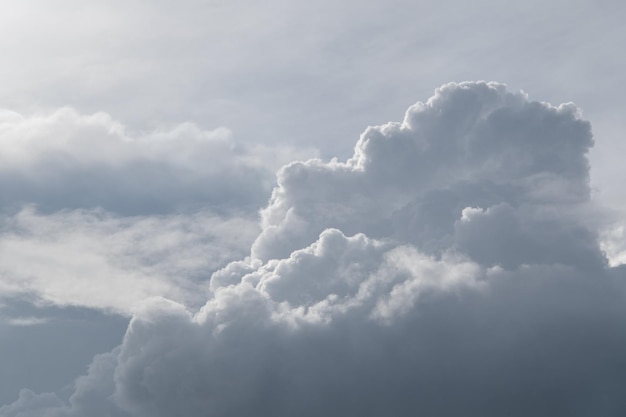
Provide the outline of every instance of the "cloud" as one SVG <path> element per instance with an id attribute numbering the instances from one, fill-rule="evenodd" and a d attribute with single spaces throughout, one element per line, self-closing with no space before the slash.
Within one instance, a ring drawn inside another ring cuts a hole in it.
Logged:
<path id="1" fill-rule="evenodd" d="M 616 219 L 608 223 L 609 225 L 602 230 L 600 244 L 603 251 L 606 255 L 610 265 L 614 267 L 626 264 L 626 225 L 623 220 L 626 216 L 622 213 L 621 217 L 616 215 Z"/>
<path id="2" fill-rule="evenodd" d="M 0 347 L 0 355 L 3 365 L 0 377 L 0 404 L 6 404 L 14 401 L 21 389 L 25 387 L 34 392 L 57 392 L 65 401 L 73 390 L 70 385 L 77 375 L 83 374 L 97 353 L 109 351 L 119 344 L 128 325 L 128 317 L 87 308 L 34 305 L 32 297 L 2 293 L 0 313 L 0 332 L 2 340 Z"/>
<path id="3" fill-rule="evenodd" d="M 49 320 L 47 318 L 35 317 L 18 317 L 16 318 L 12 318 L 6 321 L 8 324 L 14 326 L 34 326 L 44 324 Z"/>
<path id="4" fill-rule="evenodd" d="M 403 122 L 368 128 L 357 143 L 354 156 L 345 162 L 312 160 L 292 163 L 281 170 L 270 204 L 263 211 L 263 232 L 253 246 L 253 254 L 262 259 L 285 257 L 296 247 L 308 244 L 327 227 L 336 227 L 349 234 L 361 232 L 373 237 L 392 237 L 415 244 L 422 249 L 436 253 L 450 247 L 455 223 L 463 209 L 470 207 L 488 208 L 500 204 L 510 204 L 516 213 L 542 216 L 549 222 L 548 208 L 569 210 L 579 207 L 589 199 L 587 151 L 592 144 L 589 124 L 579 118 L 578 111 L 571 103 L 556 107 L 529 101 L 524 95 L 505 93 L 503 85 L 479 84 L 444 85 L 427 103 L 418 103 L 408 109 Z"/>
<path id="5" fill-rule="evenodd" d="M 80 306 L 107 310 L 130 316 L 135 305 L 146 298 L 164 295 L 190 306 L 203 304 L 207 293 L 210 272 L 233 260 L 247 255 L 249 246 L 259 230 L 254 217 L 239 217 L 225 218 L 206 211 L 182 215 L 120 217 L 100 210 L 76 210 L 44 215 L 30 208 L 26 208 L 15 215 L 4 218 L 3 232 L 0 236 L 0 250 L 3 254 L 3 261 L 0 267 L 0 288 L 4 296 L 31 295 L 41 303 L 63 306 Z"/>
<path id="6" fill-rule="evenodd" d="M 42 303 L 91 307 L 130 315 L 133 305 L 147 297 L 164 295 L 188 305 L 202 305 L 210 272 L 248 253 L 250 243 L 258 232 L 257 211 L 266 201 L 274 182 L 274 169 L 298 155 L 315 154 L 313 149 L 298 150 L 238 143 L 224 127 L 209 132 L 191 123 L 183 123 L 168 129 L 141 134 L 129 132 L 125 126 L 105 113 L 83 115 L 69 107 L 50 112 L 26 116 L 7 110 L 0 111 L 0 242 L 3 260 L 0 270 L 0 290 L 5 294 L 34 294 Z"/>
<path id="7" fill-rule="evenodd" d="M 287 147 L 281 149 L 235 143 L 227 129 L 223 128 L 207 131 L 187 122 L 169 129 L 139 135 L 129 133 L 124 125 L 104 113 L 83 115 L 70 108 L 63 108 L 47 114 L 28 116 L 5 110 L 0 113 L 0 185 L 4 191 L 0 199 L 1 209 L 17 211 L 25 204 L 35 204 L 43 213 L 62 210 L 100 208 L 122 215 L 165 214 L 173 211 L 207 209 L 222 213 L 236 211 L 254 212 L 263 205 L 273 184 L 273 172 L 279 166 L 301 152 L 312 154 L 312 150 L 296 151 Z"/>
<path id="8" fill-rule="evenodd" d="M 623 371 L 625 298 L 624 268 L 610 268 L 598 242 L 589 187 L 587 152 L 593 144 L 590 127 L 572 104 L 553 106 L 528 100 L 522 93 L 509 93 L 502 84 L 478 82 L 444 85 L 426 102 L 410 107 L 403 122 L 368 128 L 357 143 L 353 157 L 344 162 L 312 160 L 291 163 L 279 171 L 278 184 L 262 214 L 262 229 L 248 256 L 213 273 L 207 302 L 198 312 L 176 301 L 156 297 L 137 306 L 120 348 L 95 359 L 87 375 L 79 378 L 69 402 L 24 390 L 16 402 L 0 409 L 0 417 L 13 417 L 32 406 L 40 415 L 67 416 L 87 415 L 141 416 L 208 416 L 419 415 L 556 416 L 619 415 L 625 412 Z"/>

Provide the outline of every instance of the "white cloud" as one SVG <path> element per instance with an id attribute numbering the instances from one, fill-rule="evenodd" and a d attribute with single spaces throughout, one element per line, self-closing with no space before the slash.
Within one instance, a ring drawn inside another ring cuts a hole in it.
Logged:
<path id="1" fill-rule="evenodd" d="M 3 254 L 3 261 L 0 267 L 0 287 L 4 295 L 32 294 L 43 303 L 91 307 L 129 314 L 137 303 L 148 297 L 164 295 L 189 305 L 200 305 L 206 297 L 210 272 L 230 261 L 246 255 L 249 245 L 259 231 L 255 219 L 242 217 L 224 218 L 206 211 L 184 215 L 118 217 L 105 212 L 79 210 L 43 215 L 28 208 L 11 217 L 5 218 L 3 232 L 0 236 L 0 250 Z"/>
<path id="2" fill-rule="evenodd" d="M 281 170 L 270 204 L 263 211 L 263 231 L 253 246 L 253 254 L 262 259 L 287 256 L 293 248 L 309 244 L 326 227 L 336 227 L 349 234 L 361 232 L 373 237 L 392 237 L 413 243 L 425 250 L 439 252 L 451 244 L 455 222 L 464 208 L 478 205 L 486 208 L 500 204 L 510 204 L 521 215 L 550 217 L 550 210 L 573 210 L 589 200 L 587 151 L 592 144 L 589 124 L 579 118 L 577 109 L 571 105 L 551 106 L 547 104 L 528 101 L 524 95 L 507 93 L 502 85 L 479 83 L 442 86 L 427 103 L 418 103 L 408 109 L 403 122 L 368 128 L 357 143 L 353 157 L 344 163 L 313 160 L 292 163 Z"/>
<path id="3" fill-rule="evenodd" d="M 88 374 L 76 381 L 76 394 L 63 406 L 49 394 L 35 395 L 25 390 L 16 402 L 0 409 L 0 417 L 17 417 L 19 411 L 49 403 L 51 416 L 83 415 L 96 404 L 101 415 L 152 417 L 178 415 L 192 416 L 435 415 L 621 415 L 625 410 L 623 373 L 625 288 L 623 268 L 609 268 L 598 243 L 597 232 L 586 217 L 591 213 L 587 153 L 592 143 L 589 125 L 572 105 L 553 107 L 510 92 L 497 83 L 446 84 L 427 103 L 411 106 L 403 122 L 367 129 L 357 144 L 354 156 L 346 162 L 312 160 L 293 163 L 282 169 L 270 203 L 263 213 L 262 231 L 253 246 L 252 255 L 213 273 L 208 301 L 196 314 L 183 304 L 161 298 L 146 301 L 136 310 L 120 348 L 96 358 Z"/>
<path id="4" fill-rule="evenodd" d="M 123 215 L 162 214 L 177 210 L 210 208 L 215 211 L 245 211 L 254 213 L 265 202 L 273 184 L 273 172 L 277 167 L 299 155 L 314 154 L 313 150 L 296 151 L 288 147 L 278 148 L 255 145 L 245 145 L 235 142 L 227 129 L 221 128 L 211 131 L 203 130 L 191 123 L 183 123 L 168 130 L 158 130 L 144 135 L 130 134 L 124 126 L 104 113 L 83 115 L 72 109 L 64 108 L 42 115 L 25 116 L 9 111 L 0 112 L 0 183 L 4 191 L 0 199 L 3 208 L 16 210 L 25 204 L 36 204 L 39 209 L 47 212 L 80 208 L 103 208 Z"/>
<path id="5" fill-rule="evenodd" d="M 613 267 L 626 264 L 626 225 L 622 219 L 626 218 L 623 214 L 622 216 L 612 223 L 604 229 L 601 235 L 600 245 L 608 260 L 610 265 Z"/>
<path id="6" fill-rule="evenodd" d="M 258 232 L 257 211 L 267 200 L 274 182 L 274 169 L 298 155 L 314 155 L 316 151 L 236 143 L 225 128 L 206 131 L 191 123 L 183 123 L 172 128 L 143 134 L 129 133 L 124 125 L 104 113 L 84 115 L 69 107 L 56 111 L 28 116 L 5 110 L 0 112 L 0 224 L 0 249 L 4 257 L 0 269 L 0 290 L 5 294 L 32 294 L 43 303 L 90 307 L 130 314 L 134 304 L 147 297 L 164 295 L 189 305 L 198 305 L 203 302 L 210 272 L 248 253 L 249 245 Z"/>

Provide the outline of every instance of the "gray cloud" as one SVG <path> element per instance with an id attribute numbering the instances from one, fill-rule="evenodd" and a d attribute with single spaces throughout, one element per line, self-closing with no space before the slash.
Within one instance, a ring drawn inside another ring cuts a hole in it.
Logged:
<path id="1" fill-rule="evenodd" d="M 440 251 L 450 246 L 455 224 L 464 208 L 479 206 L 486 209 L 497 204 L 509 204 L 517 214 L 540 215 L 548 222 L 550 208 L 572 210 L 589 200 L 587 151 L 592 144 L 589 124 L 579 118 L 575 106 L 565 104 L 556 108 L 546 104 L 528 101 L 524 95 L 506 93 L 503 86 L 481 83 L 443 86 L 427 103 L 419 103 L 409 108 L 402 123 L 393 123 L 367 129 L 357 143 L 354 156 L 345 163 L 337 162 L 326 163 L 316 160 L 292 163 L 281 170 L 272 200 L 263 212 L 264 230 L 253 247 L 253 253 L 263 259 L 287 256 L 294 247 L 309 244 L 326 227 L 336 227 L 350 234 L 361 232 L 374 237 L 393 237 L 416 244 L 421 248 Z"/>
<path id="2" fill-rule="evenodd" d="M 87 375 L 76 380 L 76 390 L 67 403 L 51 395 L 24 391 L 16 402 L 0 409 L 0 417 L 29 415 L 196 416 L 422 415 L 549 416 L 621 415 L 626 411 L 624 371 L 626 292 L 623 267 L 610 268 L 599 246 L 590 197 L 587 153 L 592 144 L 590 128 L 573 105 L 554 106 L 533 102 L 494 83 L 446 84 L 427 102 L 410 107 L 403 122 L 368 128 L 355 147 L 354 156 L 345 162 L 312 160 L 292 163 L 281 170 L 270 203 L 262 212 L 262 230 L 252 248 L 252 256 L 231 263 L 212 275 L 207 303 L 195 314 L 185 305 L 161 298 L 151 299 L 138 306 L 119 348 L 95 359 Z"/>
<path id="3" fill-rule="evenodd" d="M 82 115 L 68 107 L 43 115 L 24 116 L 10 111 L 0 113 L 2 128 L 0 135 L 0 186 L 3 190 L 0 205 L 4 211 L 16 211 L 26 204 L 35 204 L 42 213 L 62 210 L 99 208 L 122 215 L 166 214 L 175 211 L 209 209 L 215 212 L 232 214 L 235 210 L 253 213 L 263 205 L 273 185 L 273 173 L 276 168 L 302 152 L 291 149 L 238 144 L 233 140 L 229 131 L 223 128 L 206 131 L 191 123 L 184 123 L 167 130 L 159 130 L 142 135 L 129 133 L 123 125 L 104 113 Z M 313 150 L 305 150 L 310 156 Z"/>
<path id="4" fill-rule="evenodd" d="M 247 254 L 250 243 L 258 232 L 257 211 L 266 201 L 274 182 L 274 169 L 298 155 L 315 154 L 313 149 L 298 150 L 234 142 L 227 128 L 206 131 L 191 123 L 183 123 L 168 129 L 142 134 L 128 132 L 125 126 L 104 113 L 83 115 L 69 107 L 50 112 L 26 116 L 10 111 L 0 111 L 0 249 L 4 256 L 0 270 L 0 290 L 5 294 L 35 295 L 44 303 L 83 306 L 130 314 L 133 304 L 147 297 L 166 294 L 172 299 L 191 305 L 202 305 L 205 297 L 203 291 L 211 271 Z"/>
<path id="5" fill-rule="evenodd" d="M 26 387 L 36 392 L 56 391 L 64 399 L 69 385 L 76 377 L 84 372 L 96 353 L 109 350 L 118 345 L 128 325 L 128 318 L 122 316 L 106 314 L 93 309 L 34 305 L 32 299 L 23 299 L 3 292 L 0 308 L 0 332 L 2 339 L 0 346 L 0 355 L 3 364 L 0 376 L 0 404 L 6 404 L 13 401 L 21 388 Z"/>

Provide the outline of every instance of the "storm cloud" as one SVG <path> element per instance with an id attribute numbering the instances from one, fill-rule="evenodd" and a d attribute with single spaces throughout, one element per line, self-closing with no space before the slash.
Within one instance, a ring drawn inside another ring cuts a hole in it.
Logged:
<path id="1" fill-rule="evenodd" d="M 590 199 L 588 152 L 593 144 L 591 128 L 573 104 L 553 105 L 536 102 L 497 83 L 472 82 L 443 85 L 428 101 L 410 106 L 402 122 L 367 128 L 347 161 L 310 159 L 281 167 L 268 205 L 261 212 L 261 229 L 246 256 L 214 272 L 206 284 L 206 303 L 197 310 L 183 301 L 154 296 L 134 307 L 131 322 L 120 346 L 94 359 L 87 374 L 77 379 L 71 396 L 23 390 L 15 402 L 0 408 L 0 417 L 36 416 L 281 416 L 356 415 L 611 416 L 625 414 L 626 276 L 623 266 L 610 267 L 600 243 L 601 210 Z"/>

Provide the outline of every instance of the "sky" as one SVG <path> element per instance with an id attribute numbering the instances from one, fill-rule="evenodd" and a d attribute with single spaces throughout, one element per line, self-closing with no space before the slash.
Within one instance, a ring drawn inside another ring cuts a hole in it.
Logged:
<path id="1" fill-rule="evenodd" d="M 6 0 L 0 18 L 0 278 L 0 417 L 319 416 L 355 415 L 614 416 L 626 414 L 626 212 L 624 152 L 626 64 L 620 52 L 626 42 L 626 6 L 617 1 L 498 2 L 494 1 L 230 1 Z"/>

